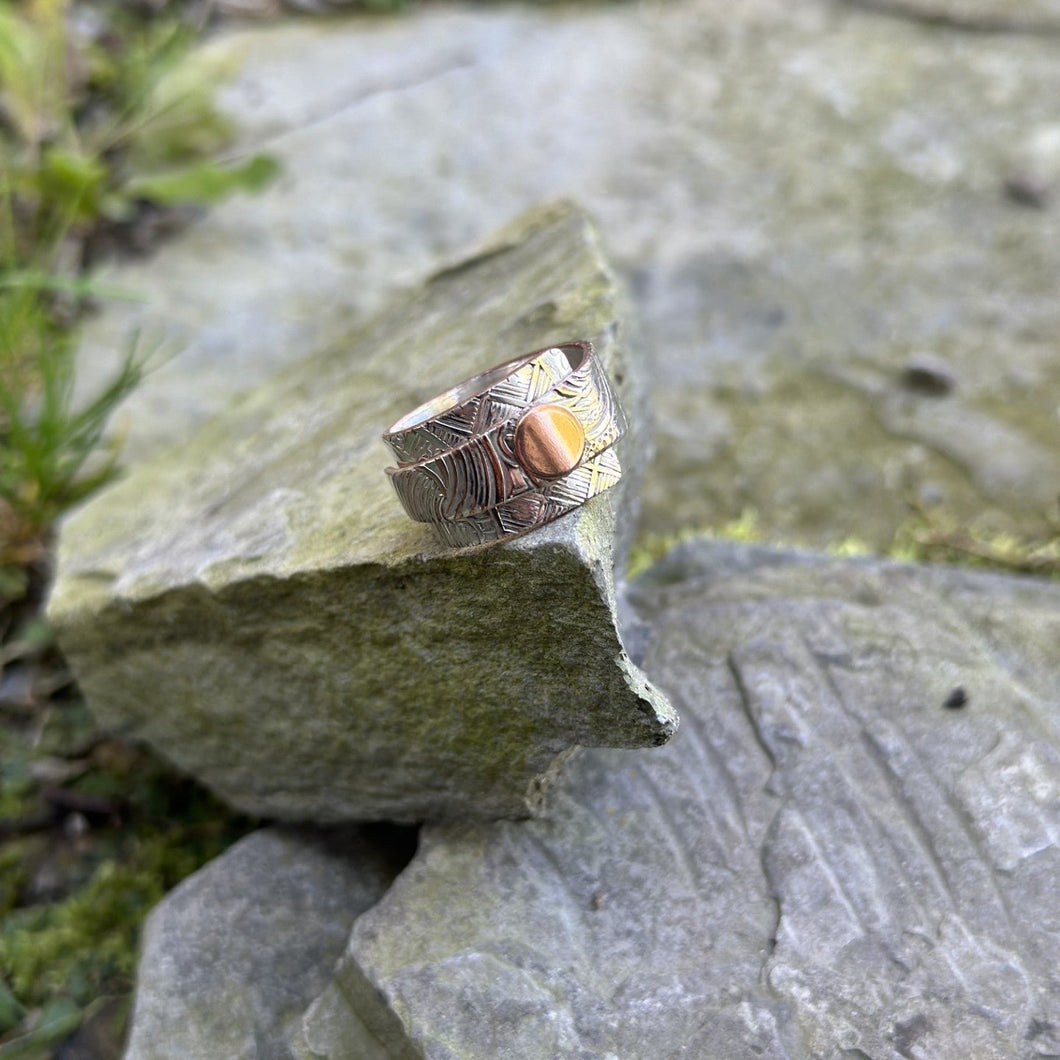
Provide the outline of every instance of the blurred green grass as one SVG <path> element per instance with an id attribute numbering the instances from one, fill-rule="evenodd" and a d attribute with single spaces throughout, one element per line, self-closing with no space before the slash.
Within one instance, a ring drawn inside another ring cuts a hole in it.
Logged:
<path id="1" fill-rule="evenodd" d="M 159 14 L 129 4 L 77 9 L 67 0 L 31 0 L 21 3 L 0 2 L 0 1057 L 47 1057 L 65 1040 L 92 1032 L 96 1055 L 119 1055 L 141 919 L 166 891 L 253 826 L 149 753 L 98 733 L 40 615 L 50 570 L 53 529 L 60 515 L 119 473 L 120 440 L 103 434 L 109 416 L 140 380 L 149 350 L 129 349 L 116 372 L 97 394 L 75 400 L 76 324 L 105 295 L 86 274 L 102 254 L 143 247 L 137 226 L 169 210 L 180 218 L 233 192 L 262 188 L 277 171 L 272 158 L 225 156 L 233 130 L 213 103 L 221 72 L 188 55 L 195 33 L 177 7 Z"/>

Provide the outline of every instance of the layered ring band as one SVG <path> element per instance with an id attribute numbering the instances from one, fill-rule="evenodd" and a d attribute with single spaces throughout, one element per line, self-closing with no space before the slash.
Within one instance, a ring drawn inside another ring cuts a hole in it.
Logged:
<path id="1" fill-rule="evenodd" d="M 589 342 L 575 341 L 540 349 L 472 377 L 417 408 L 388 428 L 383 437 L 396 457 L 398 466 L 386 468 L 401 503 L 410 518 L 432 524 L 444 543 L 454 547 L 480 545 L 517 536 L 560 517 L 617 482 L 622 470 L 613 447 L 625 431 L 625 419 L 611 385 Z"/>

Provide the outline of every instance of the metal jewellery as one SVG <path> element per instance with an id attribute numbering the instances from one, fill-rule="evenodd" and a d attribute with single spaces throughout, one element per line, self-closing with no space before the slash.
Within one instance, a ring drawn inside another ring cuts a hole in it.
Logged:
<path id="1" fill-rule="evenodd" d="M 613 447 L 625 430 L 625 419 L 606 374 L 588 341 L 573 341 L 524 355 L 473 377 L 430 400 L 392 425 L 383 436 L 399 463 L 386 469 L 402 505 L 410 518 L 432 524 L 444 543 L 456 547 L 481 545 L 518 536 L 559 517 L 618 482 L 622 471 Z"/>

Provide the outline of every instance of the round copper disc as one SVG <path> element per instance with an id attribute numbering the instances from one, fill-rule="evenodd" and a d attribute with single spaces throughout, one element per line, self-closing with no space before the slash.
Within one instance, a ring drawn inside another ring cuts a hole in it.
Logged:
<path id="1" fill-rule="evenodd" d="M 516 428 L 514 440 L 514 453 L 521 466 L 534 477 L 540 479 L 556 479 L 578 467 L 584 452 L 586 439 L 584 429 L 573 413 L 560 405 L 546 404 L 530 408 L 520 420 Z"/>

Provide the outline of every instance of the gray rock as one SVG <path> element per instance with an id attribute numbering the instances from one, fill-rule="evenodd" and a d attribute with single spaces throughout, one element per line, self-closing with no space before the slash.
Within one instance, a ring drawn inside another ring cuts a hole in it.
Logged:
<path id="1" fill-rule="evenodd" d="M 469 1060 L 501 1057 L 651 1060 L 666 1057 L 834 1057 L 1031 1058 L 1060 1052 L 1060 889 L 1060 584 L 962 571 L 854 561 L 699 541 L 678 548 L 636 586 L 637 605 L 653 630 L 645 665 L 683 711 L 683 729 L 671 745 L 654 755 L 592 750 L 572 764 L 548 820 L 427 827 L 417 856 L 380 903 L 357 920 L 336 979 L 305 1019 L 313 1057 L 337 1060 L 357 1055 L 329 1032 L 344 1011 L 363 1011 L 394 1042 L 392 1055 Z"/>
<path id="2" fill-rule="evenodd" d="M 1060 34 L 1060 2 L 1056 0 L 846 0 L 853 6 L 936 25 L 947 26 L 957 29 L 990 34 L 1021 33 L 1044 35 Z"/>
<path id="3" fill-rule="evenodd" d="M 150 914 L 144 928 L 126 1060 L 280 1060 L 293 1056 L 291 1040 L 298 1036 L 303 1009 L 325 987 L 355 917 L 379 899 L 401 866 L 375 836 L 350 829 L 328 833 L 303 833 L 268 828 L 250 835 L 175 888 Z"/>
<path id="4" fill-rule="evenodd" d="M 283 818 L 323 821 L 525 814 L 535 806 L 559 758 L 576 745 L 653 746 L 666 741 L 677 722 L 672 710 L 629 661 L 616 631 L 612 574 L 616 530 L 632 523 L 625 481 L 558 521 L 503 547 L 454 553 L 440 548 L 428 526 L 405 517 L 382 470 L 390 461 L 379 433 L 400 415 L 469 375 L 523 351 L 572 337 L 592 338 L 628 405 L 637 406 L 635 357 L 627 344 L 627 313 L 593 231 L 580 212 L 560 205 L 527 218 L 471 259 L 440 274 L 361 329 L 271 380 L 206 426 L 185 446 L 139 462 L 129 476 L 97 496 L 63 526 L 49 615 L 86 698 L 103 726 L 146 741 L 244 811 Z M 620 452 L 631 475 L 644 448 L 634 436 Z"/>
<path id="5" fill-rule="evenodd" d="M 104 280 L 144 292 L 146 305 L 113 305 L 85 332 L 85 383 L 103 370 L 135 325 L 181 352 L 158 369 L 118 420 L 128 431 L 130 460 L 182 437 L 231 397 L 307 350 L 338 340 L 397 283 L 413 282 L 467 243 L 539 200 L 573 194 L 598 217 L 618 264 L 634 279 L 658 411 L 657 456 L 645 484 L 644 527 L 658 532 L 721 523 L 755 508 L 764 532 L 824 544 L 852 535 L 886 546 L 926 482 L 956 519 L 982 518 L 999 530 L 1044 534 L 1055 511 L 1060 455 L 1055 335 L 1059 334 L 1060 210 L 1015 206 L 1004 190 L 1013 177 L 1060 189 L 1060 71 L 1054 41 L 1026 35 L 948 32 L 827 0 L 751 0 L 737 5 L 688 0 L 679 3 L 526 9 L 428 6 L 414 18 L 282 23 L 232 34 L 209 45 L 226 61 L 243 64 L 223 98 L 242 128 L 240 149 L 273 151 L 284 174 L 264 195 L 225 203 L 151 261 L 114 268 Z M 909 356 L 923 350 L 948 359 L 961 383 L 945 411 L 895 384 Z M 1055 18 L 1056 0 L 907 0 L 905 6 L 1011 17 Z"/>

